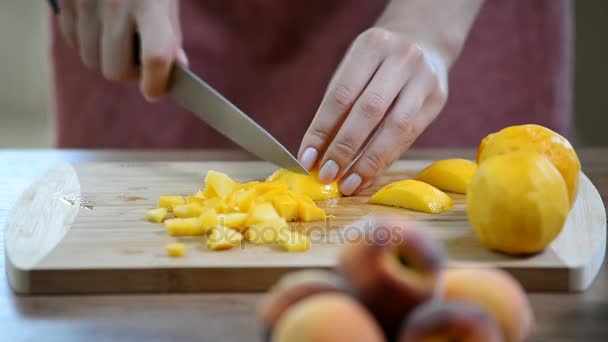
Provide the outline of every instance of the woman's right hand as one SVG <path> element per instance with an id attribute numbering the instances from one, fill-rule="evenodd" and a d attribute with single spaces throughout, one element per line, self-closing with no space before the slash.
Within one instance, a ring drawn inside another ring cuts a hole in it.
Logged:
<path id="1" fill-rule="evenodd" d="M 187 65 L 187 58 L 182 48 L 182 35 L 179 20 L 179 0 L 60 0 L 61 11 L 59 17 L 60 28 L 63 36 L 70 46 L 78 49 L 83 63 L 87 68 L 99 71 L 107 79 L 113 81 L 125 81 L 139 78 L 142 93 L 148 101 L 155 101 L 165 94 L 172 65 L 174 61 Z M 139 35 L 141 44 L 139 54 L 141 58 L 141 67 L 137 67 L 135 62 L 134 39 L 136 31 Z"/>

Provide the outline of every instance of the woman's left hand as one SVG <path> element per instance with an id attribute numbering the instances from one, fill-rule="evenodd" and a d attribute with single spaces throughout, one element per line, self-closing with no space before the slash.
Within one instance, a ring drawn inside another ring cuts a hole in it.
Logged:
<path id="1" fill-rule="evenodd" d="M 382 28 L 372 28 L 360 35 L 353 44 L 334 76 L 317 113 L 303 140 L 299 154 L 300 161 L 308 169 L 319 166 L 319 180 L 328 183 L 340 177 L 340 191 L 345 195 L 351 195 L 368 186 L 410 147 L 415 140 L 436 117 L 446 102 L 448 91 L 448 67 L 439 54 L 427 47 L 420 45 L 401 34 Z M 368 139 L 360 157 L 348 168 Z"/>

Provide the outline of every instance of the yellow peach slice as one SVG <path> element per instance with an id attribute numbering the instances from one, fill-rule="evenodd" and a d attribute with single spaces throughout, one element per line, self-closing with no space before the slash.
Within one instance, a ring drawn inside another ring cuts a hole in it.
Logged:
<path id="1" fill-rule="evenodd" d="M 199 218 L 202 229 L 206 232 L 210 231 L 213 228 L 218 225 L 219 225 L 219 215 L 218 215 L 216 210 L 214 209 L 206 209 Z"/>
<path id="2" fill-rule="evenodd" d="M 429 184 L 441 190 L 454 193 L 465 194 L 468 186 L 477 168 L 477 163 L 463 159 L 448 159 L 435 162 L 423 170 L 415 179 Z"/>
<path id="3" fill-rule="evenodd" d="M 275 181 L 284 180 L 287 184 L 289 190 L 295 193 L 307 196 L 313 200 L 324 200 L 332 198 L 341 197 L 338 183 L 336 180 L 330 184 L 323 184 L 318 179 L 316 171 L 312 171 L 309 176 L 296 173 L 284 169 L 280 169 L 268 178 L 268 181 Z"/>
<path id="4" fill-rule="evenodd" d="M 164 221 L 166 217 L 168 212 L 167 208 L 156 208 L 158 209 L 153 209 L 146 212 L 146 218 L 151 222 L 160 223 Z"/>
<path id="5" fill-rule="evenodd" d="M 372 204 L 378 204 L 390 206 L 395 206 L 422 212 L 433 214 L 438 214 L 450 210 L 453 206 L 453 200 L 446 194 L 440 190 L 426 183 L 415 180 L 406 180 L 390 184 L 384 187 L 372 196 L 371 201 Z"/>
<path id="6" fill-rule="evenodd" d="M 242 234 L 231 229 L 221 226 L 216 226 L 211 232 L 207 240 L 207 245 L 209 249 L 214 250 L 223 250 L 230 249 L 240 244 L 243 238 Z"/>
<path id="7" fill-rule="evenodd" d="M 217 211 L 219 213 L 224 213 L 229 211 L 229 207 L 228 206 L 221 198 L 217 197 L 212 197 L 214 198 L 205 199 L 203 204 L 203 208 L 208 209 L 213 209 Z"/>

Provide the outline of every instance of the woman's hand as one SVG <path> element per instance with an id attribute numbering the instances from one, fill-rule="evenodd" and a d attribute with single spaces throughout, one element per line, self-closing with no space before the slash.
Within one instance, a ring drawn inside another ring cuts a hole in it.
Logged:
<path id="1" fill-rule="evenodd" d="M 448 92 L 447 78 L 448 68 L 438 53 L 429 48 L 415 43 L 402 34 L 384 28 L 372 28 L 360 35 L 353 44 L 331 82 L 319 109 L 302 142 L 299 159 L 306 168 L 319 167 L 319 180 L 328 183 L 341 176 L 341 193 L 351 195 L 368 186 L 410 147 L 413 142 L 436 117 L 445 104 Z M 358 159 L 348 168 L 369 138 L 369 141 Z"/>
<path id="2" fill-rule="evenodd" d="M 105 78 L 112 81 L 124 81 L 140 78 L 140 85 L 143 95 L 150 101 L 158 100 L 165 92 L 172 64 L 176 60 L 183 64 L 187 64 L 187 59 L 182 47 L 182 36 L 179 21 L 178 9 L 179 5 L 178 0 L 60 0 L 61 10 L 59 20 L 61 32 L 68 43 L 79 50 L 82 61 L 87 68 L 100 71 Z M 141 69 L 137 67 L 135 62 L 134 39 L 136 31 L 139 35 L 141 43 L 139 55 L 141 59 Z"/>

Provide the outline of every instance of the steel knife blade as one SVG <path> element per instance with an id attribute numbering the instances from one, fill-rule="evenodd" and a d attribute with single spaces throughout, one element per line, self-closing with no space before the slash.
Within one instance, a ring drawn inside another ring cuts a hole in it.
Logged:
<path id="1" fill-rule="evenodd" d="M 196 116 L 237 144 L 256 156 L 288 170 L 304 174 L 309 173 L 286 148 L 262 127 L 185 66 L 175 64 L 169 84 L 169 93 L 174 100 L 189 110 Z"/>

